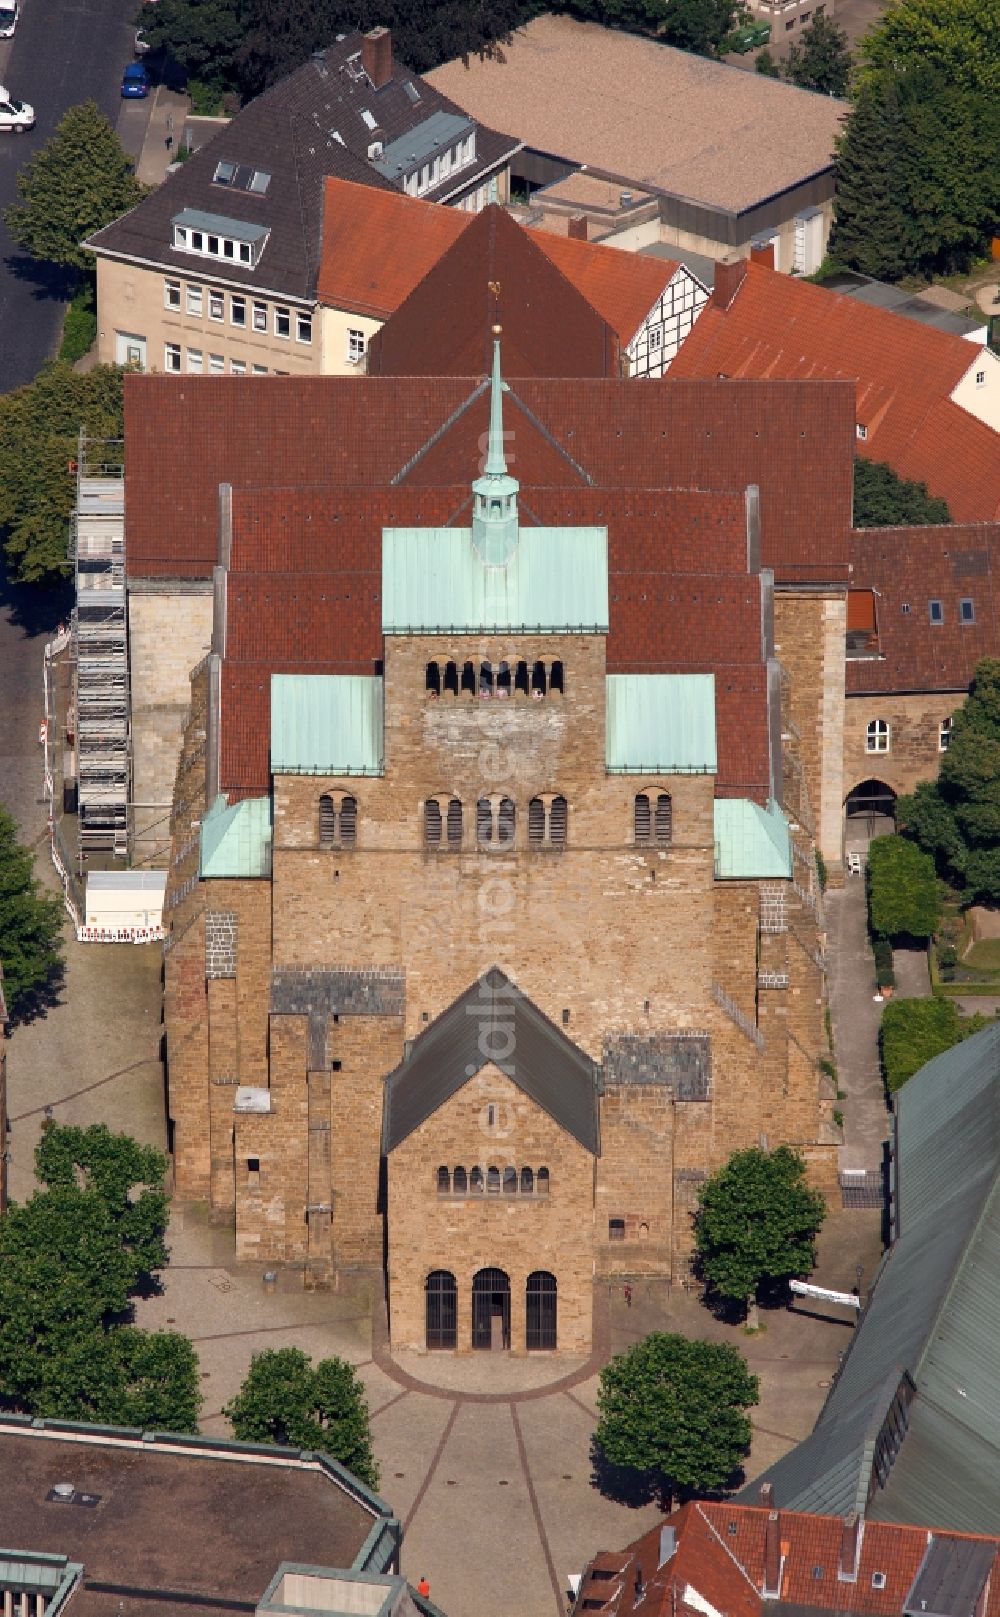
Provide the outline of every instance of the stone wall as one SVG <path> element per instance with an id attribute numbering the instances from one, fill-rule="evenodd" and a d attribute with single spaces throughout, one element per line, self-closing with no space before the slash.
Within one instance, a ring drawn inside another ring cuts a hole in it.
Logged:
<path id="1" fill-rule="evenodd" d="M 594 1158 L 494 1066 L 488 1065 L 395 1148 L 388 1160 L 388 1259 L 391 1333 L 394 1347 L 425 1348 L 425 1276 L 439 1268 L 453 1273 L 457 1283 L 457 1351 L 471 1349 L 472 1283 L 478 1270 L 497 1267 L 509 1275 L 511 1294 L 511 1352 L 525 1354 L 525 1287 L 529 1274 L 542 1269 L 555 1275 L 557 1283 L 557 1345 L 560 1352 L 586 1354 L 591 1344 L 594 1199 Z M 548 1167 L 550 1175 L 548 1194 L 438 1195 L 438 1168 L 490 1168 L 532 1168 Z M 486 1123 L 486 1104 L 496 1101 L 498 1122 L 491 1134 Z"/>
<path id="2" fill-rule="evenodd" d="M 844 796 L 863 781 L 873 778 L 886 784 L 898 795 L 911 793 L 919 782 L 936 778 L 942 757 L 939 741 L 941 723 L 961 707 L 967 695 L 965 690 L 956 692 L 852 696 L 847 700 L 844 740 Z M 868 723 L 880 719 L 889 724 L 889 751 L 882 753 L 868 753 L 866 743 Z"/>
<path id="3" fill-rule="evenodd" d="M 212 625 L 211 583 L 128 579 L 129 666 L 134 816 L 133 856 L 148 865 L 163 867 L 168 861 L 170 845 L 169 823 L 172 794 L 191 697 L 190 674 L 209 649 Z"/>
<path id="4" fill-rule="evenodd" d="M 789 678 L 783 698 L 782 724 L 787 752 L 801 763 L 807 807 L 803 813 L 788 791 L 786 807 L 814 836 L 828 866 L 839 866 L 842 856 L 844 717 L 845 693 L 846 592 L 842 590 L 777 592 L 775 596 L 775 652 Z"/>

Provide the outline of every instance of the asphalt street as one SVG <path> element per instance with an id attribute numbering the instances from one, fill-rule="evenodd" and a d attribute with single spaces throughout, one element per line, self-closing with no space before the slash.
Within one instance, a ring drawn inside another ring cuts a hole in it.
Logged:
<path id="1" fill-rule="evenodd" d="M 0 208 L 17 200 L 16 173 L 23 163 L 49 139 L 66 109 L 84 100 L 94 98 L 115 125 L 119 120 L 121 71 L 131 58 L 137 0 L 22 0 L 21 15 L 13 39 L 0 41 L 0 81 L 17 98 L 35 107 L 37 126 L 27 134 L 0 133 Z M 62 309 L 58 278 L 18 253 L 0 221 L 0 392 L 30 381 L 57 344 Z M 135 103 L 135 120 L 144 127 L 144 103 Z"/>

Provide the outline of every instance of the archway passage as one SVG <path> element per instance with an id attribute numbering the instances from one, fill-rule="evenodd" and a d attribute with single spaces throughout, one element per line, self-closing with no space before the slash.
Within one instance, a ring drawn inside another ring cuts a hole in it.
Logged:
<path id="1" fill-rule="evenodd" d="M 510 1348 L 510 1277 L 502 1270 L 490 1268 L 478 1271 L 473 1280 L 472 1297 L 472 1349 L 490 1351 L 502 1351 Z"/>
<path id="2" fill-rule="evenodd" d="M 895 819 L 896 801 L 896 792 L 884 782 L 875 778 L 870 778 L 860 783 L 852 789 L 846 800 L 846 813 L 848 818 L 870 815 Z"/>
<path id="3" fill-rule="evenodd" d="M 455 1349 L 457 1340 L 457 1291 L 455 1276 L 449 1271 L 435 1270 L 428 1275 L 426 1283 L 426 1345 L 427 1349 Z"/>
<path id="4" fill-rule="evenodd" d="M 557 1343 L 557 1284 L 555 1276 L 548 1272 L 536 1271 L 529 1275 L 526 1286 L 526 1346 L 528 1350 L 555 1350 Z"/>

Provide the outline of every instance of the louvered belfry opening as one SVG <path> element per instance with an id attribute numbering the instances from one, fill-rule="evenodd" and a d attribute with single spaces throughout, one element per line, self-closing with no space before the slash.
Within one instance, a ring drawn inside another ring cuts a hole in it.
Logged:
<path id="1" fill-rule="evenodd" d="M 514 802 L 511 798 L 505 796 L 500 799 L 498 815 L 498 834 L 497 839 L 500 845 L 508 847 L 513 844 L 515 835 L 515 822 L 516 814 Z"/>
<path id="2" fill-rule="evenodd" d="M 477 801 L 476 812 L 476 835 L 478 843 L 486 845 L 493 843 L 493 806 L 489 798 L 482 798 Z"/>
<path id="3" fill-rule="evenodd" d="M 426 664 L 425 687 L 428 693 L 435 696 L 440 694 L 441 686 L 440 668 L 437 662 L 433 661 Z"/>
<path id="4" fill-rule="evenodd" d="M 319 842 L 321 848 L 329 848 L 334 845 L 336 838 L 336 812 L 333 798 L 328 794 L 323 794 L 319 800 Z"/>
<path id="5" fill-rule="evenodd" d="M 447 809 L 447 842 L 450 850 L 458 849 L 462 846 L 463 832 L 463 812 L 461 800 L 453 798 L 449 801 Z"/>
<path id="6" fill-rule="evenodd" d="M 651 840 L 652 829 L 651 814 L 651 808 L 648 796 L 643 793 L 636 795 L 634 802 L 634 839 L 637 844 L 648 844 Z"/>
<path id="7" fill-rule="evenodd" d="M 428 799 L 424 805 L 424 837 L 425 845 L 429 848 L 437 848 L 441 845 L 442 833 L 442 819 L 440 805 L 435 799 Z"/>
<path id="8" fill-rule="evenodd" d="M 568 804 L 564 796 L 558 795 L 551 800 L 549 815 L 549 837 L 550 845 L 554 847 L 564 847 L 567 839 L 568 817 Z"/>
<path id="9" fill-rule="evenodd" d="M 672 799 L 667 793 L 661 793 L 657 795 L 655 815 L 655 835 L 657 846 L 667 846 L 671 842 L 672 834 Z"/>
<path id="10" fill-rule="evenodd" d="M 357 821 L 357 800 L 352 796 L 346 796 L 342 799 L 340 813 L 340 842 L 342 847 L 353 847 L 356 843 Z"/>
<path id="11" fill-rule="evenodd" d="M 543 846 L 545 838 L 545 806 L 542 798 L 533 798 L 529 804 L 529 820 L 528 829 L 529 845 L 535 848 Z"/>

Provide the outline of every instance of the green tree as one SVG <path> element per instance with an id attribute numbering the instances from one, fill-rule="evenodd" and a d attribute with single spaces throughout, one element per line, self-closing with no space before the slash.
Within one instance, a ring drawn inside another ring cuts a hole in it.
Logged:
<path id="1" fill-rule="evenodd" d="M 941 907 L 933 858 L 911 841 L 899 835 L 886 835 L 871 840 L 868 856 L 868 897 L 871 931 L 885 937 L 905 935 L 928 939 L 936 930 L 940 921 Z"/>
<path id="2" fill-rule="evenodd" d="M 289 1443 L 296 1448 L 326 1452 L 369 1486 L 378 1487 L 378 1470 L 372 1448 L 367 1402 L 363 1386 L 352 1366 L 338 1357 L 323 1360 L 314 1365 L 302 1350 L 290 1347 L 256 1353 L 239 1392 L 224 1411 L 238 1440 Z"/>
<path id="3" fill-rule="evenodd" d="M 746 7 L 731 0 L 670 0 L 661 33 L 664 42 L 677 48 L 710 57 L 719 57 L 729 48 L 729 37 L 738 27 L 751 19 Z"/>
<path id="4" fill-rule="evenodd" d="M 946 524 L 952 521 L 950 510 L 944 500 L 930 495 L 925 483 L 900 478 L 890 465 L 857 456 L 854 463 L 853 508 L 853 527 L 858 528 Z"/>
<path id="5" fill-rule="evenodd" d="M 190 79 L 196 79 L 219 89 L 234 89 L 238 83 L 236 56 L 244 38 L 243 7 L 238 0 L 159 0 L 155 6 L 143 5 L 136 20 L 142 24 L 151 49 L 167 49 Z M 279 6 L 275 10 L 276 18 L 286 10 Z"/>
<path id="6" fill-rule="evenodd" d="M 803 31 L 798 42 L 792 44 L 782 67 L 782 77 L 799 87 L 838 97 L 844 96 L 848 88 L 853 60 L 846 33 L 824 14 L 818 14 Z"/>
<path id="7" fill-rule="evenodd" d="M 861 43 L 861 55 L 870 76 L 895 71 L 904 63 L 917 62 L 940 69 L 948 82 L 961 90 L 971 91 L 995 98 L 1000 97 L 1000 35 L 995 0 L 893 0 L 869 30 Z"/>
<path id="8" fill-rule="evenodd" d="M 136 1265 L 134 1284 L 165 1265 L 169 1259 L 165 1239 L 169 1202 L 163 1187 L 169 1159 L 154 1147 L 144 1146 L 127 1135 L 113 1133 L 105 1124 L 84 1128 L 66 1125 L 45 1130 L 35 1150 L 36 1177 L 48 1189 L 80 1186 L 97 1191 L 114 1220 L 123 1246 Z"/>
<path id="9" fill-rule="evenodd" d="M 62 975 L 62 903 L 58 897 L 43 891 L 34 872 L 34 855 L 18 841 L 16 824 L 12 816 L 0 806 L 0 963 L 3 967 L 5 999 L 12 1021 L 26 1020 L 53 1000 Z"/>
<path id="10" fill-rule="evenodd" d="M 910 269 L 914 250 L 910 237 L 902 170 L 903 129 L 897 87 L 879 80 L 862 83 L 837 145 L 834 223 L 829 252 L 839 263 L 873 277 L 896 280 Z"/>
<path id="11" fill-rule="evenodd" d="M 92 270 L 94 258 L 79 246 L 84 238 L 135 206 L 147 192 L 134 176 L 132 162 L 107 118 L 93 100 L 68 109 L 52 137 L 17 174 L 17 186 L 22 202 L 7 207 L 2 214 L 13 241 L 33 257 L 80 270 Z"/>
<path id="12" fill-rule="evenodd" d="M 67 364 L 56 361 L 45 365 L 32 383 L 0 397 L 0 526 L 4 531 L 4 548 L 13 582 L 50 584 L 69 575 L 68 546 L 69 521 L 76 494 L 75 464 L 80 426 L 92 437 L 122 438 L 123 432 L 123 373 L 118 367 L 98 366 L 85 374 L 77 374 Z"/>
<path id="13" fill-rule="evenodd" d="M 804 1159 L 787 1145 L 770 1152 L 755 1148 L 735 1153 L 723 1167 L 702 1186 L 695 1223 L 695 1242 L 703 1274 L 711 1290 L 723 1298 L 746 1303 L 752 1319 L 759 1287 L 809 1273 L 815 1264 L 815 1239 L 827 1210 L 823 1197 L 806 1183 Z"/>
<path id="14" fill-rule="evenodd" d="M 762 75 L 777 78 L 781 76 L 780 67 L 769 48 L 765 47 L 757 53 L 755 60 L 755 71 Z"/>
<path id="15" fill-rule="evenodd" d="M 955 714 L 948 751 L 943 755 L 937 781 L 920 783 L 913 795 L 899 799 L 896 819 L 901 830 L 934 857 L 939 870 L 964 891 L 966 901 L 1000 902 L 1000 660 L 986 659 L 978 663 L 968 699 Z"/>
<path id="16" fill-rule="evenodd" d="M 891 1000 L 883 1011 L 880 1032 L 880 1041 L 883 1069 L 888 1090 L 893 1094 L 929 1061 L 985 1027 L 989 1019 L 978 1014 L 969 1018 L 961 1018 L 953 1001 L 943 998 L 928 998 Z"/>
<path id="17" fill-rule="evenodd" d="M 593 1439 L 598 1460 L 638 1475 L 647 1487 L 669 1498 L 727 1487 L 749 1448 L 751 1425 L 746 1411 L 758 1403 L 759 1382 L 736 1347 L 690 1339 L 656 1331 L 613 1358 L 600 1373 L 597 1426 Z"/>
<path id="18" fill-rule="evenodd" d="M 109 1413 L 102 1417 L 112 1423 L 152 1430 L 196 1433 L 201 1402 L 199 1361 L 193 1343 L 186 1337 L 174 1331 L 149 1332 L 126 1324 L 108 1334 L 115 1379 L 114 1401 L 108 1403 Z"/>

